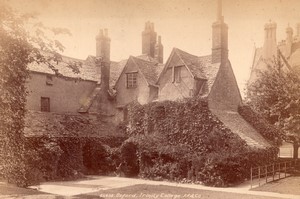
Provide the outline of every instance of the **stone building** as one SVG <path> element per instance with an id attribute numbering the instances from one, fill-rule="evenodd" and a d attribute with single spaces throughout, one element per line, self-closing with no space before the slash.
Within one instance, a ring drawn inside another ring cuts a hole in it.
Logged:
<path id="1" fill-rule="evenodd" d="M 222 15 L 222 6 L 219 0 L 218 5 L 217 19 L 212 26 L 212 51 L 210 55 L 199 56 L 188 53 L 177 48 L 173 49 L 167 61 L 163 65 L 163 47 L 160 36 L 155 32 L 153 23 L 146 22 L 144 31 L 142 33 L 142 55 L 129 57 L 128 59 L 116 62 L 110 60 L 111 48 L 107 30 L 101 30 L 96 38 L 96 56 L 90 56 L 85 60 L 79 60 L 63 57 L 63 61 L 55 65 L 55 70 L 62 76 L 55 76 L 53 71 L 39 65 L 29 66 L 31 77 L 27 85 L 31 92 L 28 98 L 28 109 L 37 111 L 67 113 L 86 115 L 98 114 L 101 118 L 105 118 L 111 122 L 118 123 L 125 119 L 127 114 L 126 105 L 134 101 L 144 105 L 152 101 L 175 100 L 197 96 L 208 100 L 210 110 L 233 132 L 238 135 L 253 147 L 262 148 L 269 146 L 266 140 L 249 124 L 240 116 L 237 110 L 242 101 L 238 86 L 228 56 L 228 27 Z M 76 61 L 82 64 L 74 74 L 74 69 L 65 66 L 64 61 Z"/>
<path id="2" fill-rule="evenodd" d="M 296 35 L 293 30 L 289 25 L 286 29 L 286 36 L 285 40 L 281 40 L 280 42 L 277 42 L 276 31 L 277 33 L 277 24 L 274 22 L 270 22 L 265 24 L 264 29 L 264 43 L 262 47 L 255 48 L 251 68 L 251 74 L 248 83 L 250 84 L 256 80 L 259 75 L 259 71 L 267 70 L 267 65 L 271 63 L 275 58 L 280 58 L 286 69 L 291 70 L 299 70 L 300 68 L 300 23 L 297 24 L 296 29 Z"/>

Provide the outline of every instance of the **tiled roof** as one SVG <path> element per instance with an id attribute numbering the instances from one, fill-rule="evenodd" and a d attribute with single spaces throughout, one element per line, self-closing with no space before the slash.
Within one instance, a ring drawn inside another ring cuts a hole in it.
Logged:
<path id="1" fill-rule="evenodd" d="M 205 86 L 204 84 L 204 89 L 202 93 L 200 93 L 202 97 L 204 97 L 208 96 L 215 81 L 220 67 L 220 63 L 215 63 L 213 64 L 209 63 L 207 64 L 202 66 L 202 69 L 205 75 L 206 79 Z"/>
<path id="2" fill-rule="evenodd" d="M 216 115 L 221 122 L 234 133 L 241 137 L 250 147 L 259 148 L 264 148 L 272 146 L 263 138 L 261 134 L 260 134 L 247 122 L 243 119 L 241 115 L 240 115 L 236 112 L 226 111 L 212 110 L 213 114 Z"/>
<path id="3" fill-rule="evenodd" d="M 110 70 L 110 86 L 113 87 L 115 86 L 116 82 L 121 74 L 121 73 L 127 62 L 127 58 L 126 60 L 122 60 L 119 62 L 111 61 Z"/>
<path id="4" fill-rule="evenodd" d="M 202 93 L 200 93 L 203 97 L 208 95 L 213 85 L 220 67 L 220 63 L 211 64 L 211 55 L 201 56 L 196 56 L 188 53 L 177 48 L 174 48 L 174 52 L 178 55 L 183 62 L 190 71 L 194 77 L 204 79 L 206 80 L 204 87 L 204 89 Z"/>
<path id="5" fill-rule="evenodd" d="M 193 76 L 198 78 L 205 79 L 207 78 L 204 71 L 203 72 L 203 67 L 211 63 L 211 55 L 203 56 L 199 57 L 188 53 L 179 49 L 175 48 L 174 50 L 175 52 L 181 59 L 191 72 Z"/>
<path id="6" fill-rule="evenodd" d="M 96 57 L 94 56 L 88 56 L 86 60 L 83 60 L 62 56 L 62 61 L 57 63 L 52 62 L 52 64 L 59 74 L 60 74 L 66 77 L 77 78 L 79 78 L 83 80 L 88 80 L 95 81 L 99 83 L 101 82 L 101 71 L 100 67 L 97 67 L 95 63 Z M 119 62 L 111 61 L 110 72 L 110 85 L 113 86 L 115 85 L 116 81 L 121 73 L 127 61 L 128 60 L 123 60 Z M 39 72 L 49 74 L 54 74 L 56 73 L 45 64 L 43 64 L 31 63 L 28 67 L 30 71 Z M 74 69 L 68 66 L 75 62 L 81 64 L 78 68 L 78 72 L 74 71 Z"/>
<path id="7" fill-rule="evenodd" d="M 130 57 L 136 65 L 138 67 L 148 83 L 148 84 L 152 85 L 156 85 L 156 82 L 158 78 L 160 71 L 161 73 L 162 67 L 163 65 L 156 63 L 158 62 L 153 62 L 147 61 L 143 59 L 136 57 L 132 56 Z"/>
<path id="8" fill-rule="evenodd" d="M 62 137 L 72 137 L 76 136 L 83 137 L 99 137 L 107 135 L 111 135 L 116 134 L 116 129 L 115 125 L 108 121 L 105 121 L 105 119 L 96 115 L 86 114 L 85 115 L 79 114 L 74 114 L 47 112 L 31 111 L 27 111 L 25 118 L 25 125 L 24 134 L 26 137 L 37 136 Z"/>
<path id="9" fill-rule="evenodd" d="M 79 78 L 83 80 L 100 81 L 100 70 L 97 70 L 97 68 L 94 62 L 83 60 L 62 56 L 62 61 L 57 63 L 58 62 L 51 62 L 51 63 L 57 72 L 62 75 L 66 77 L 77 78 Z M 54 74 L 56 73 L 45 64 L 43 63 L 37 64 L 39 63 L 32 62 L 32 63 L 28 65 L 29 70 L 31 71 L 44 73 L 49 74 Z M 77 67 L 78 71 L 75 70 L 71 67 L 68 66 L 72 65 L 76 65 L 73 63 L 79 63 L 77 64 L 78 68 Z"/>

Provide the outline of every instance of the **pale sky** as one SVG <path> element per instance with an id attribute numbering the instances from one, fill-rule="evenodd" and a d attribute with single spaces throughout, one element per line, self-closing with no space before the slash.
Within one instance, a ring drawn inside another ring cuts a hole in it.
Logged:
<path id="1" fill-rule="evenodd" d="M 211 38 L 212 30 L 211 25 L 216 20 L 217 12 L 217 0 L 1 0 L 7 2 L 14 8 L 22 12 L 38 12 L 40 21 L 49 26 L 68 28 L 71 32 L 73 36 L 64 36 L 59 38 L 66 48 L 64 55 L 77 58 L 84 59 L 89 55 L 95 55 L 95 37 L 98 33 L 100 28 L 107 28 L 111 39 L 111 60 L 116 61 L 127 59 L 129 55 L 141 55 L 141 35 L 146 21 L 154 22 L 156 34 L 161 35 L 164 48 L 164 61 L 166 61 L 170 54 L 173 46 L 192 54 L 200 56 L 211 54 Z M 229 27 L 229 57 L 240 89 L 243 94 L 244 86 L 250 75 L 250 69 L 254 46 L 260 47 L 263 45 L 264 31 L 264 24 L 271 20 L 277 22 L 277 42 L 284 40 L 286 36 L 285 30 L 289 23 L 294 30 L 294 34 L 296 34 L 295 28 L 297 23 L 300 23 L 300 0 L 223 0 L 223 14 L 225 21 Z"/>

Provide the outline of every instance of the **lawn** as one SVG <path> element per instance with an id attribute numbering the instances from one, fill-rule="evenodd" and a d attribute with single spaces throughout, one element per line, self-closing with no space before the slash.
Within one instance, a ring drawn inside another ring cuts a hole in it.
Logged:
<path id="1" fill-rule="evenodd" d="M 75 196 L 73 198 L 93 198 L 114 199 L 112 198 L 121 199 L 129 199 L 133 198 L 138 199 L 147 198 L 152 199 L 152 198 L 175 199 L 183 198 L 190 199 L 220 199 L 218 198 L 227 199 L 276 199 L 273 197 L 259 196 L 253 195 L 249 195 L 233 193 L 221 192 L 201 190 L 186 188 L 175 187 L 162 185 L 135 185 L 121 188 L 113 189 L 102 191 L 86 194 Z"/>

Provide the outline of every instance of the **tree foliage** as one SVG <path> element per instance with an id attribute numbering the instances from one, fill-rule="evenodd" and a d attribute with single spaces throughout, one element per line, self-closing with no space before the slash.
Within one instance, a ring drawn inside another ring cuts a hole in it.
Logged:
<path id="1" fill-rule="evenodd" d="M 268 64 L 268 69 L 264 71 L 260 71 L 259 77 L 255 82 L 248 86 L 247 97 L 247 101 L 256 111 L 261 113 L 267 120 L 278 127 L 285 132 L 284 139 L 289 142 L 293 142 L 295 146 L 299 144 L 300 138 L 300 78 L 299 73 L 291 68 L 285 68 L 280 58 L 274 60 Z"/>
<path id="2" fill-rule="evenodd" d="M 55 29 L 47 28 L 40 23 L 35 23 L 35 16 L 31 14 L 19 14 L 1 1 L 0 6 L 0 92 L 0 163 L 1 175 L 10 182 L 15 183 L 20 186 L 26 186 L 26 180 L 25 173 L 26 167 L 23 130 L 24 128 L 25 105 L 26 101 L 26 81 L 28 77 L 27 65 L 34 62 L 39 63 L 44 63 L 55 71 L 53 64 L 61 61 L 61 57 L 56 50 L 63 50 L 62 44 L 55 40 L 51 40 L 47 33 L 48 32 L 55 34 L 66 31 L 63 29 Z"/>

